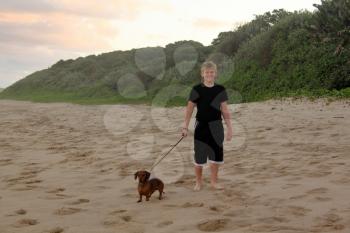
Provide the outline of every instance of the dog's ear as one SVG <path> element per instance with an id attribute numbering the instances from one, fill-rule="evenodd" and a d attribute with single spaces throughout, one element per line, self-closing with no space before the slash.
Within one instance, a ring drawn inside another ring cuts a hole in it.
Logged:
<path id="1" fill-rule="evenodd" d="M 145 171 L 146 177 L 145 178 L 146 182 L 149 178 L 150 177 L 150 173 L 147 171 Z"/>
<path id="2" fill-rule="evenodd" d="M 137 171 L 134 175 L 135 181 L 137 179 L 138 175 L 139 172 Z"/>

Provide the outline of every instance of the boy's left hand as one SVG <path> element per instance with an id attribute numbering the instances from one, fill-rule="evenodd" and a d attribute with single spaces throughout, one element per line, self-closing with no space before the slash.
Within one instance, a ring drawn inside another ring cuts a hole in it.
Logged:
<path id="1" fill-rule="evenodd" d="M 232 128 L 228 128 L 227 130 L 226 137 L 226 141 L 230 141 L 232 139 L 233 131 L 232 133 Z"/>

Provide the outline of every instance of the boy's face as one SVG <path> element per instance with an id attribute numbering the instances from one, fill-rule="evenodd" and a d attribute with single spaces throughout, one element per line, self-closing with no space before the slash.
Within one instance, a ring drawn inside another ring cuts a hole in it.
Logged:
<path id="1" fill-rule="evenodd" d="M 210 83 L 214 81 L 216 76 L 216 71 L 215 69 L 207 68 L 203 70 L 201 74 L 205 82 L 210 82 Z"/>

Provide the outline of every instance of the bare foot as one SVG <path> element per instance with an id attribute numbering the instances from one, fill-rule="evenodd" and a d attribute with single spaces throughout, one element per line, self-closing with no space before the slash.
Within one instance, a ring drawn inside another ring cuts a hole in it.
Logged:
<path id="1" fill-rule="evenodd" d="M 202 184 L 197 182 L 196 183 L 193 189 L 194 191 L 198 191 L 201 190 L 202 186 Z"/>
<path id="2" fill-rule="evenodd" d="M 211 183 L 211 187 L 216 190 L 223 190 L 224 188 L 221 184 L 215 183 Z"/>

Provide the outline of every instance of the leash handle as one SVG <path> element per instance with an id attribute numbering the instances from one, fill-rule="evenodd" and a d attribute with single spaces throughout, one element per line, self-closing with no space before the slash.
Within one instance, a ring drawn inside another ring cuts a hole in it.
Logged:
<path id="1" fill-rule="evenodd" d="M 160 163 L 165 156 L 166 156 L 171 152 L 174 147 L 175 149 L 175 147 L 184 137 L 183 135 L 175 145 L 173 145 L 173 147 L 164 155 L 163 156 L 159 161 L 152 165 L 151 170 L 150 168 L 150 173 L 152 171 L 154 167 Z"/>

